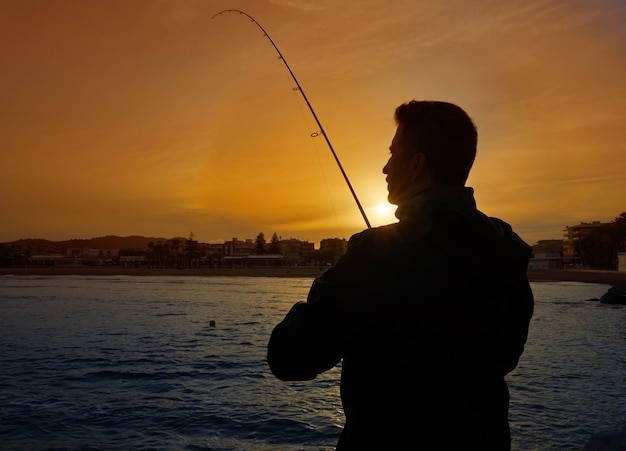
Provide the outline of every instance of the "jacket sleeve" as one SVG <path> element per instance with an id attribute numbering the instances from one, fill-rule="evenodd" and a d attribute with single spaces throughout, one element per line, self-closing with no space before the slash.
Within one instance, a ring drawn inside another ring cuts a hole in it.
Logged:
<path id="1" fill-rule="evenodd" d="M 511 239 L 499 246 L 493 261 L 497 264 L 491 268 L 490 293 L 490 313 L 495 328 L 492 340 L 493 352 L 501 374 L 507 374 L 515 368 L 522 353 L 528 336 L 529 324 L 533 314 L 534 304 L 534 297 L 526 273 L 528 261 L 530 257 L 530 247 L 523 242 L 517 235 L 511 233 Z"/>
<path id="2" fill-rule="evenodd" d="M 332 325 L 333 319 L 328 317 L 329 312 L 321 306 L 309 303 L 299 302 L 294 305 L 286 316 L 274 329 L 269 340 L 267 358 L 270 369 L 275 376 L 282 380 L 313 380 L 318 374 L 335 366 L 339 361 L 341 357 L 335 338 L 336 334 Z"/>
<path id="3" fill-rule="evenodd" d="M 359 258 L 354 257 L 354 242 L 351 238 L 346 254 L 338 261 L 336 265 L 314 281 L 308 295 L 307 302 L 296 303 L 281 322 L 273 330 L 268 345 L 267 360 L 272 373 L 281 380 L 312 380 L 319 374 L 332 368 L 341 360 L 344 345 L 346 307 L 357 299 L 363 283 L 359 278 L 360 271 Z"/>

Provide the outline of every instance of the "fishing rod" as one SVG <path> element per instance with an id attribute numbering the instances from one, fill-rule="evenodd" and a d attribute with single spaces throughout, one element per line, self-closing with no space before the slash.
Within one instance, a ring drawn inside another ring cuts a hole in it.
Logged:
<path id="1" fill-rule="evenodd" d="M 234 9 L 226 9 L 215 14 L 212 19 L 224 13 L 236 12 L 249 18 L 263 33 L 272 45 L 276 51 L 296 84 L 297 88 L 296 88 L 301 94 L 313 116 L 320 131 L 319 133 L 312 133 L 311 136 L 316 138 L 321 132 L 343 176 L 365 222 L 367 227 L 371 228 L 370 223 L 362 206 L 334 149 L 312 106 L 309 101 L 296 77 L 280 51 L 272 39 L 262 26 L 250 15 L 240 10 Z"/>

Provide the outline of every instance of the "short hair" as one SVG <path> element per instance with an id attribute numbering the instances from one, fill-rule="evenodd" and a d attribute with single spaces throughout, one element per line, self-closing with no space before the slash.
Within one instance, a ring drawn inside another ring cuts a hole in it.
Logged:
<path id="1" fill-rule="evenodd" d="M 463 109 L 453 104 L 439 101 L 419 101 L 413 100 L 399 106 L 395 112 L 394 118 L 397 125 L 403 127 L 403 138 L 410 151 L 414 153 L 423 153 L 426 157 L 428 168 L 434 185 L 459 185 L 464 186 L 475 158 L 477 143 L 477 130 L 472 120 Z"/>

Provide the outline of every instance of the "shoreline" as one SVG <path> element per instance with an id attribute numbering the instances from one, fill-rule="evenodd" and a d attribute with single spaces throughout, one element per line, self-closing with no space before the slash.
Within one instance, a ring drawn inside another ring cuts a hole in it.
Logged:
<path id="1" fill-rule="evenodd" d="M 220 276 L 229 277 L 297 277 L 314 278 L 323 274 L 329 267 L 282 267 L 234 268 L 184 268 L 180 269 L 172 268 L 126 268 L 117 266 L 113 267 L 86 267 L 82 266 L 72 267 L 0 267 L 0 276 L 12 275 L 17 276 L 68 276 L 72 275 L 87 276 L 185 276 L 208 277 Z"/>
<path id="2" fill-rule="evenodd" d="M 588 283 L 595 283 L 616 286 L 626 287 L 626 272 L 599 270 L 565 269 L 535 269 L 526 271 L 530 281 L 570 281 Z"/>
<path id="3" fill-rule="evenodd" d="M 67 276 L 71 275 L 90 276 L 188 276 L 211 277 L 217 276 L 232 277 L 291 277 L 314 278 L 323 274 L 330 267 L 270 267 L 248 268 L 188 268 L 180 269 L 168 268 L 164 269 L 148 268 L 96 267 L 32 267 L 0 267 L 0 276 Z M 592 270 L 548 269 L 544 270 L 534 269 L 527 272 L 530 281 L 571 281 L 589 283 L 597 283 L 618 286 L 626 286 L 626 272 Z"/>

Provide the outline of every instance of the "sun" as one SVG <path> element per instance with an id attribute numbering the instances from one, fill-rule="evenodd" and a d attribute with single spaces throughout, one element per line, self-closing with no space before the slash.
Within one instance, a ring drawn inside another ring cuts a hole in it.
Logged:
<path id="1" fill-rule="evenodd" d="M 375 213 L 381 216 L 386 216 L 392 213 L 394 208 L 390 203 L 384 202 L 385 203 L 381 203 L 374 207 Z"/>
<path id="2" fill-rule="evenodd" d="M 394 214 L 397 207 L 386 202 L 381 202 L 376 205 L 370 208 L 372 219 L 375 224 L 387 224 L 397 222 L 397 219 Z"/>

